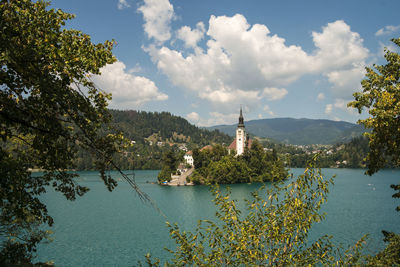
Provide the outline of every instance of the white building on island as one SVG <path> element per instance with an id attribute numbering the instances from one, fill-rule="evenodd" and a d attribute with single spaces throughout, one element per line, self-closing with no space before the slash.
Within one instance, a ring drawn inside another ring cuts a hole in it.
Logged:
<path id="1" fill-rule="evenodd" d="M 240 108 L 239 122 L 236 131 L 236 137 L 229 147 L 228 146 L 229 153 L 233 150 L 237 151 L 236 152 L 236 156 L 241 155 L 244 153 L 246 143 L 248 148 L 250 148 L 252 143 L 252 141 L 247 135 L 245 130 L 243 114 L 242 113 L 242 108 Z"/>
<path id="2" fill-rule="evenodd" d="M 189 151 L 185 153 L 184 157 L 185 163 L 190 165 L 193 166 L 194 166 L 194 162 L 193 155 L 192 151 Z"/>

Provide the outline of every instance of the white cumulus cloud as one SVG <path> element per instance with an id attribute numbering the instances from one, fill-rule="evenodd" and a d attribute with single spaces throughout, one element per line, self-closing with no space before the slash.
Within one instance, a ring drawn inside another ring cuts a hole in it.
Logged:
<path id="1" fill-rule="evenodd" d="M 336 96 L 344 97 L 350 99 L 353 93 L 361 89 L 361 81 L 365 74 L 365 70 L 363 65 L 359 65 L 349 69 L 340 70 L 336 70 L 328 73 L 326 75 L 328 78 L 329 82 L 333 85 L 332 88 L 333 91 Z"/>
<path id="2" fill-rule="evenodd" d="M 341 20 L 326 24 L 321 33 L 313 32 L 312 34 L 314 43 L 317 48 L 315 56 L 313 58 L 312 68 L 316 71 L 328 72 L 328 71 L 341 69 L 350 67 L 355 64 L 362 63 L 368 57 L 369 53 L 368 49 L 363 46 L 363 41 L 358 33 L 351 31 L 350 26 Z"/>
<path id="3" fill-rule="evenodd" d="M 202 127 L 206 127 L 210 126 L 219 125 L 232 124 L 237 122 L 239 114 L 238 112 L 232 113 L 210 112 L 208 114 L 208 118 L 206 119 L 202 118 L 197 112 L 192 112 L 188 114 L 187 113 L 186 117 L 189 121 Z"/>
<path id="4" fill-rule="evenodd" d="M 270 88 L 264 88 L 262 95 L 265 97 L 270 100 L 277 100 L 281 99 L 286 96 L 288 92 L 285 88 L 281 88 L 281 89 L 273 87 L 268 87 Z"/>
<path id="5" fill-rule="evenodd" d="M 112 94 L 112 100 L 110 104 L 110 108 L 125 109 L 134 109 L 139 107 L 143 104 L 150 101 L 160 101 L 168 99 L 168 95 L 160 92 L 154 82 L 147 78 L 135 75 L 127 71 L 124 62 L 118 61 L 113 64 L 109 64 L 102 68 L 101 69 L 101 75 L 93 76 L 93 81 L 104 91 Z"/>
<path id="6" fill-rule="evenodd" d="M 388 25 L 378 30 L 375 34 L 376 36 L 380 36 L 387 35 L 394 33 L 398 31 L 400 31 L 400 25 L 395 26 L 393 25 Z"/>
<path id="7" fill-rule="evenodd" d="M 132 68 L 127 71 L 130 73 L 136 73 L 142 71 L 142 68 L 139 63 L 135 63 L 137 64 Z"/>
<path id="8" fill-rule="evenodd" d="M 332 113 L 333 105 L 331 104 L 327 104 L 325 108 L 325 114 L 331 114 Z"/>
<path id="9" fill-rule="evenodd" d="M 196 25 L 196 29 L 192 29 L 188 26 L 184 26 L 180 28 L 177 32 L 177 37 L 184 42 L 185 46 L 188 47 L 196 48 L 197 47 L 197 43 L 204 37 L 205 30 L 204 23 L 200 22 Z"/>
<path id="10" fill-rule="evenodd" d="M 118 9 L 123 10 L 121 9 L 128 8 L 130 7 L 129 3 L 125 0 L 119 0 L 117 5 Z"/>
<path id="11" fill-rule="evenodd" d="M 275 116 L 275 113 L 272 111 L 268 105 L 265 105 L 263 109 L 265 112 L 271 116 Z"/>
<path id="12" fill-rule="evenodd" d="M 351 30 L 350 26 L 341 19 L 327 24 L 319 31 L 312 31 L 312 39 L 315 49 L 309 53 L 305 52 L 301 46 L 288 44 L 285 39 L 270 31 L 266 25 L 258 24 L 249 24 L 244 16 L 240 14 L 232 16 L 210 16 L 207 29 L 204 22 L 197 23 L 195 27 L 181 26 L 175 31 L 177 39 L 182 40 L 184 44 L 183 48 L 164 42 L 171 39 L 171 21 L 175 18 L 174 9 L 169 0 L 144 0 L 144 4 L 137 10 L 143 14 L 145 34 L 155 42 L 144 48 L 158 68 L 175 85 L 185 90 L 189 90 L 200 98 L 208 101 L 220 111 L 230 112 L 225 109 L 241 103 L 254 109 L 259 107 L 263 101 L 278 101 L 290 93 L 287 89 L 289 85 L 305 75 L 322 75 L 328 82 L 332 84 L 331 89 L 336 98 L 347 98 L 359 88 L 359 82 L 363 75 L 363 68 L 366 59 L 370 56 L 368 50 L 363 44 L 363 40 L 358 33 Z M 205 45 L 199 45 L 201 40 L 205 40 Z M 192 52 L 188 52 L 187 48 L 193 48 Z M 318 100 L 323 100 L 321 94 Z"/>
<path id="13" fill-rule="evenodd" d="M 144 0 L 144 4 L 137 9 L 143 14 L 144 22 L 144 30 L 150 40 L 152 37 L 157 43 L 161 43 L 166 41 L 171 38 L 171 33 L 170 24 L 174 16 L 174 12 L 173 5 L 167 0 Z"/>
<path id="14" fill-rule="evenodd" d="M 343 99 L 336 99 L 335 102 L 334 107 L 344 110 L 348 109 L 347 108 L 347 102 Z"/>
<path id="15" fill-rule="evenodd" d="M 226 114 L 218 112 L 210 112 L 209 115 L 210 116 L 209 119 L 200 119 L 199 123 L 197 124 L 200 126 L 209 126 L 225 124 L 231 124 L 237 121 L 238 117 L 238 113 L 234 113 Z"/>
<path id="16" fill-rule="evenodd" d="M 218 68 L 222 70 L 224 76 L 221 75 L 225 83 L 240 88 L 247 90 L 262 89 L 266 87 L 274 87 L 289 83 L 297 79 L 304 71 L 305 63 L 309 60 L 307 55 L 299 46 L 287 46 L 284 39 L 275 35 L 271 35 L 269 30 L 266 25 L 256 24 L 252 26 L 248 24 L 246 18 L 239 13 L 232 17 L 222 16 L 211 16 L 209 23 L 209 28 L 207 33 L 210 38 L 208 42 L 208 51 L 207 56 L 211 57 L 216 56 L 219 60 L 215 62 Z"/>
<path id="17" fill-rule="evenodd" d="M 187 113 L 186 117 L 188 120 L 194 123 L 197 123 L 199 121 L 200 117 L 198 113 L 196 112 L 192 112 L 188 114 Z"/>
<path id="18" fill-rule="evenodd" d="M 400 50 L 397 45 L 396 45 L 392 43 L 384 44 L 386 43 L 379 42 L 379 50 L 378 55 L 382 57 L 386 54 L 386 51 L 395 52 L 395 53 L 399 53 Z"/>
<path id="19" fill-rule="evenodd" d="M 325 95 L 323 93 L 319 93 L 317 97 L 317 101 L 321 101 L 325 99 Z"/>
<path id="20" fill-rule="evenodd" d="M 330 23 L 323 27 L 321 32 L 313 32 L 312 36 L 316 49 L 311 53 L 307 53 L 299 46 L 285 44 L 285 39 L 271 33 L 267 26 L 259 24 L 250 25 L 242 14 L 237 14 L 231 17 L 225 16 L 210 16 L 209 27 L 205 34 L 204 24 L 197 24 L 196 29 L 185 26 L 178 29 L 178 38 L 184 41 L 187 47 L 196 47 L 199 40 L 206 37 L 206 46 L 204 50 L 196 48 L 193 54 L 185 55 L 182 51 L 164 46 L 151 45 L 145 48 L 160 71 L 166 75 L 174 85 L 195 92 L 200 98 L 208 100 L 214 104 L 239 103 L 254 104 L 263 99 L 271 101 L 282 99 L 289 93 L 284 87 L 306 74 L 323 74 L 332 85 L 332 90 L 340 97 L 348 96 L 358 88 L 357 84 L 362 76 L 364 61 L 369 56 L 369 51 L 363 45 L 363 41 L 358 33 L 352 32 L 349 26 L 341 20 Z"/>
<path id="21" fill-rule="evenodd" d="M 347 103 L 350 101 L 343 99 L 339 98 L 335 98 L 335 103 L 331 104 L 327 104 L 325 108 L 325 113 L 327 114 L 331 114 L 335 107 L 335 109 L 337 109 L 345 111 L 350 114 L 354 115 L 358 113 L 356 111 L 354 108 L 348 107 L 347 108 Z"/>

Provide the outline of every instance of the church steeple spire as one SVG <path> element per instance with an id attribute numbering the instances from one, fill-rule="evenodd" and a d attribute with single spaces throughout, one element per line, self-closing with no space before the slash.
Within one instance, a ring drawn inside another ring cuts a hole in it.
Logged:
<path id="1" fill-rule="evenodd" d="M 242 112 L 242 108 L 240 105 L 240 113 L 238 127 L 244 127 L 244 120 Z"/>

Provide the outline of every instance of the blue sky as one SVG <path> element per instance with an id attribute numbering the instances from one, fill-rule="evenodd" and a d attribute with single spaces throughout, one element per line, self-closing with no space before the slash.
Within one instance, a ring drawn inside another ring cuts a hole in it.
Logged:
<path id="1" fill-rule="evenodd" d="M 114 95 L 110 108 L 155 111 L 167 111 L 185 118 L 199 126 L 236 123 L 240 106 L 243 106 L 245 120 L 281 117 L 306 118 L 320 118 L 356 122 L 360 117 L 357 112 L 346 107 L 354 92 L 361 89 L 360 82 L 364 75 L 364 67 L 384 63 L 383 47 L 395 50 L 389 39 L 400 36 L 399 0 L 306 1 L 286 0 L 281 1 L 207 0 L 200 1 L 184 0 L 55 0 L 50 6 L 75 14 L 76 18 L 67 23 L 67 28 L 75 28 L 91 35 L 93 42 L 102 42 L 108 39 L 115 39 L 118 43 L 114 50 L 117 62 L 102 69 L 102 76 L 92 77 L 100 88 Z"/>

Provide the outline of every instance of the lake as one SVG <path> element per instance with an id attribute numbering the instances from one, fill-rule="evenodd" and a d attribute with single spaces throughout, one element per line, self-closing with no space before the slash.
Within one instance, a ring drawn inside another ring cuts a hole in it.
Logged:
<path id="1" fill-rule="evenodd" d="M 199 219 L 213 219 L 215 212 L 211 194 L 207 186 L 164 187 L 149 183 L 156 181 L 158 171 L 135 171 L 137 182 L 142 190 L 147 193 L 156 204 L 161 212 L 142 202 L 127 183 L 120 181 L 118 187 L 112 192 L 108 192 L 97 172 L 80 172 L 80 184 L 87 186 L 91 189 L 88 193 L 73 202 L 66 200 L 60 193 L 50 190 L 42 198 L 55 222 L 52 228 L 54 241 L 49 244 L 40 244 L 38 251 L 38 260 L 43 261 L 53 260 L 57 266 L 132 266 L 145 259 L 144 255 L 149 252 L 162 260 L 170 257 L 163 247 L 174 248 L 175 244 L 170 238 L 165 222 L 178 223 L 182 229 L 193 230 Z M 323 173 L 328 177 L 336 174 L 335 183 L 331 188 L 327 203 L 322 208 L 327 213 L 326 220 L 314 226 L 310 234 L 312 239 L 325 234 L 333 235 L 335 243 L 341 243 L 346 246 L 354 243 L 365 234 L 369 234 L 366 250 L 373 253 L 383 247 L 381 230 L 400 232 L 400 214 L 395 212 L 395 208 L 400 203 L 390 196 L 395 192 L 388 186 L 399 182 L 400 170 L 383 170 L 371 177 L 364 175 L 364 170 L 356 169 L 323 169 Z M 231 185 L 233 198 L 239 200 L 250 199 L 250 193 L 260 187 L 260 184 Z M 292 169 L 291 172 L 295 175 L 302 173 L 304 169 Z M 113 173 L 118 180 L 118 175 Z"/>

